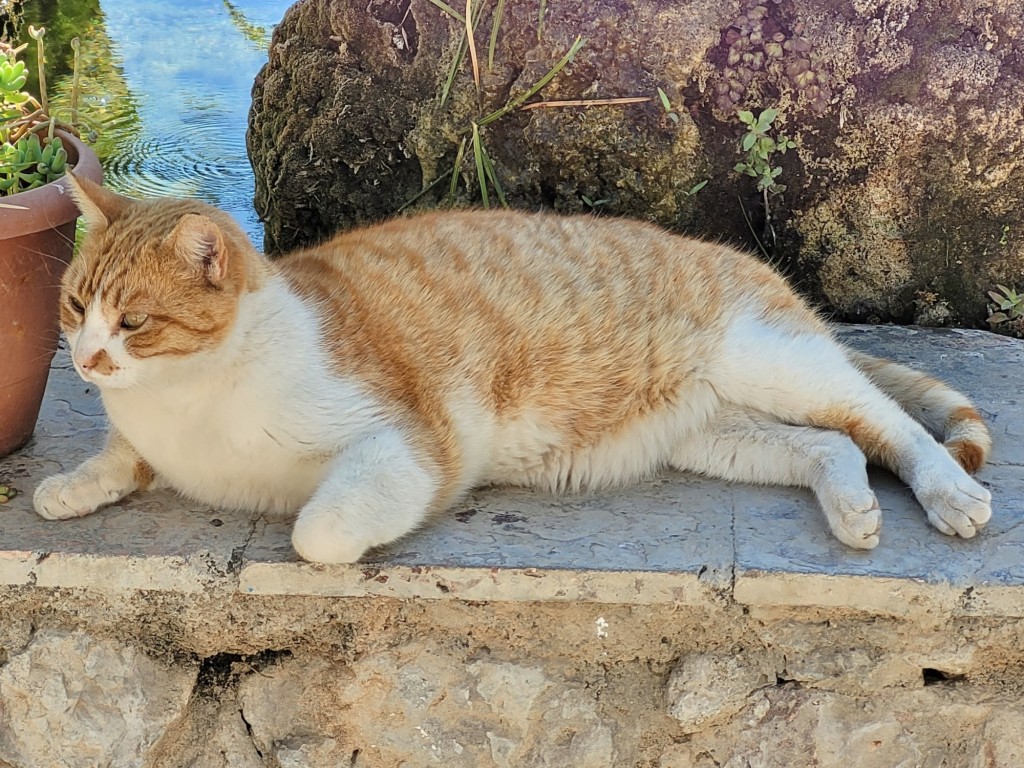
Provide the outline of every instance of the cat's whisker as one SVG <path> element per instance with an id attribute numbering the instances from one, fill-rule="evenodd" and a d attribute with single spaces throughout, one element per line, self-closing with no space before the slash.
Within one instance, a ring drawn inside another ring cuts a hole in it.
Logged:
<path id="1" fill-rule="evenodd" d="M 62 269 L 67 266 L 67 262 L 58 256 L 48 251 L 32 248 L 25 248 L 24 250 L 29 253 L 40 256 L 53 261 L 60 265 Z"/>

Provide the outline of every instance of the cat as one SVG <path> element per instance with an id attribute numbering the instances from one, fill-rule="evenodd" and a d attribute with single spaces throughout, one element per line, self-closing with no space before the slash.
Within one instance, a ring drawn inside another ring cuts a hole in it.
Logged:
<path id="1" fill-rule="evenodd" d="M 347 563 L 410 532 L 478 485 L 513 484 L 560 492 L 628 483 L 666 466 L 740 482 L 805 486 L 814 492 L 836 537 L 851 547 L 870 550 L 879 543 L 881 512 L 866 475 L 866 459 L 891 469 L 911 487 L 933 526 L 946 534 L 972 537 L 991 518 L 990 493 L 969 476 L 987 458 L 992 442 L 982 418 L 964 396 L 922 373 L 842 347 L 824 323 L 768 265 L 731 247 L 673 235 L 649 223 L 618 219 L 506 211 L 436 211 L 362 228 L 272 262 L 257 251 L 229 215 L 196 200 L 133 200 L 82 179 L 70 179 L 87 227 L 85 242 L 63 277 L 60 317 L 78 374 L 98 387 L 111 425 L 106 448 L 73 471 L 44 479 L 33 495 L 37 514 L 49 519 L 80 517 L 146 488 L 167 487 L 207 505 L 297 516 L 291 541 L 300 558 L 323 563 Z"/>

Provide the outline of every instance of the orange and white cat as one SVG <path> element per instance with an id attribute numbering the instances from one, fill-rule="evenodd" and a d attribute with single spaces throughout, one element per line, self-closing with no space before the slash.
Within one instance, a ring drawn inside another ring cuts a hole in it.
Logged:
<path id="1" fill-rule="evenodd" d="M 630 482 L 666 465 L 735 481 L 806 486 L 814 491 L 837 538 L 865 550 L 879 542 L 881 512 L 866 475 L 865 458 L 892 469 L 912 488 L 932 524 L 944 533 L 970 537 L 990 519 L 990 493 L 966 474 L 983 464 L 992 443 L 980 415 L 961 394 L 907 368 L 845 349 L 778 275 L 757 260 L 726 246 L 677 237 L 649 224 L 615 219 L 492 211 L 430 213 L 341 234 L 323 245 L 270 261 L 256 251 L 229 216 L 198 201 L 161 199 L 134 201 L 80 179 L 72 185 L 88 226 L 86 242 L 64 277 L 60 313 L 78 373 L 99 387 L 111 426 L 107 447 L 72 472 L 47 478 L 34 493 L 36 512 L 50 519 L 83 516 L 146 487 L 166 486 L 207 505 L 297 514 L 292 541 L 301 558 L 344 564 L 411 531 L 476 485 L 517 484 L 558 491 Z"/>

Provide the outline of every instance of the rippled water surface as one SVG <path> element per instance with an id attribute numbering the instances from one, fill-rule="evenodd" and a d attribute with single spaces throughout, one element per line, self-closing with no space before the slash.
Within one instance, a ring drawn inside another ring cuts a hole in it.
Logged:
<path id="1" fill-rule="evenodd" d="M 74 33 L 82 39 L 84 111 L 92 120 L 96 136 L 94 145 L 106 169 L 108 186 L 134 196 L 169 195 L 199 197 L 232 213 L 259 246 L 263 230 L 252 207 L 253 179 L 245 148 L 245 133 L 253 78 L 265 61 L 271 31 L 291 3 L 284 0 L 178 0 L 91 0 L 79 1 L 29 0 L 24 3 L 24 22 L 47 26 L 48 63 L 56 101 L 70 93 L 70 56 L 61 53 Z"/>

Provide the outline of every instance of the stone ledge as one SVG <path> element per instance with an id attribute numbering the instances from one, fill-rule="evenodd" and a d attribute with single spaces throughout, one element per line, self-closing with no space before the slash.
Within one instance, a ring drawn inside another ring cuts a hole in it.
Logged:
<path id="1" fill-rule="evenodd" d="M 36 435 L 27 448 L 0 462 L 0 482 L 13 484 L 22 494 L 0 509 L 0 585 L 81 588 L 102 592 L 159 591 L 355 597 L 369 596 L 520 602 L 562 601 L 646 605 L 717 605 L 733 600 L 745 605 L 842 607 L 898 617 L 923 612 L 983 616 L 1024 617 L 1024 411 L 1018 393 L 1024 343 L 982 332 L 853 326 L 840 331 L 850 345 L 914 365 L 947 380 L 972 396 L 990 421 L 996 442 L 993 460 L 979 475 L 995 496 L 995 516 L 983 535 L 968 541 L 945 537 L 930 528 L 906 488 L 884 472 L 872 477 L 886 516 L 882 544 L 870 554 L 848 550 L 831 537 L 810 493 L 801 490 L 751 487 L 669 473 L 634 488 L 562 499 L 518 489 L 483 489 L 418 533 L 374 553 L 356 566 L 328 567 L 299 562 L 289 548 L 289 524 L 204 508 L 163 492 L 142 494 L 85 519 L 59 522 L 40 521 L 31 510 L 30 494 L 42 476 L 73 466 L 100 447 L 105 420 L 95 391 L 77 379 L 64 354 L 57 357 Z"/>

